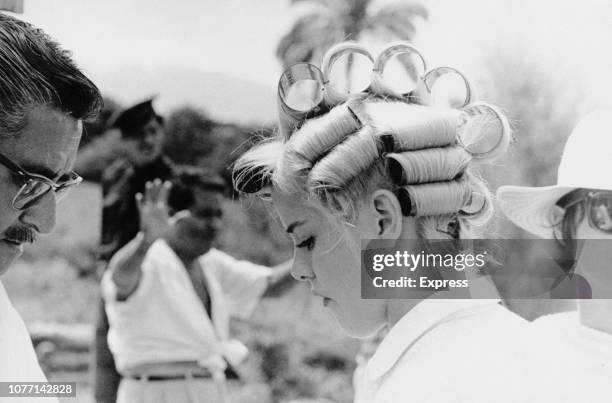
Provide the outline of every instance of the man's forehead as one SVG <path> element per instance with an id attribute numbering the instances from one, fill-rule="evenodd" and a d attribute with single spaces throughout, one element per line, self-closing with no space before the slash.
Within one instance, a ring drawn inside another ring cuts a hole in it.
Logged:
<path id="1" fill-rule="evenodd" d="M 209 202 L 213 202 L 213 203 L 221 201 L 223 197 L 222 193 L 218 191 L 204 188 L 197 186 L 193 186 L 193 190 L 196 200 L 196 201 Z"/>
<path id="2" fill-rule="evenodd" d="M 26 124 L 20 135 L 16 136 L 23 141 L 39 142 L 43 143 L 50 147 L 55 145 L 66 146 L 77 146 L 81 138 L 83 130 L 82 120 L 74 118 L 68 113 L 46 106 L 37 106 L 28 111 Z"/>
<path id="3" fill-rule="evenodd" d="M 124 136 L 129 139 L 135 139 L 140 140 L 146 137 L 146 133 L 149 129 L 153 127 L 158 128 L 162 128 L 161 124 L 157 120 L 157 119 L 154 115 L 150 120 L 143 124 L 137 127 L 131 131 L 126 133 L 128 135 Z"/>
<path id="4" fill-rule="evenodd" d="M 19 164 L 26 170 L 52 178 L 61 172 L 72 168 L 82 133 L 82 122 L 63 112 L 47 107 L 42 106 L 34 108 L 28 112 L 27 123 L 21 133 L 3 140 L 0 150 Z"/>

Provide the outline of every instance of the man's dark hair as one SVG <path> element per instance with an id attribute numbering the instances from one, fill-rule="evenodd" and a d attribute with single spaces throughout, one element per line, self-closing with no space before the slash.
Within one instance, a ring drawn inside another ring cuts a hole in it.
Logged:
<path id="1" fill-rule="evenodd" d="M 208 191 L 223 194 L 227 191 L 227 186 L 224 180 L 216 173 L 199 167 L 189 166 L 180 166 L 175 169 L 174 179 L 172 181 L 173 185 L 168 198 L 168 205 L 173 212 L 189 209 L 195 204 L 195 199 L 194 188 L 198 188 Z"/>
<path id="2" fill-rule="evenodd" d="M 71 58 L 71 54 L 41 30 L 30 24 L 0 13 L 0 136 L 17 136 L 27 123 L 27 113 L 34 106 L 45 105 L 69 114 L 74 118 L 86 120 L 95 117 L 101 108 L 103 102 L 99 91 L 95 84 L 82 73 Z"/>

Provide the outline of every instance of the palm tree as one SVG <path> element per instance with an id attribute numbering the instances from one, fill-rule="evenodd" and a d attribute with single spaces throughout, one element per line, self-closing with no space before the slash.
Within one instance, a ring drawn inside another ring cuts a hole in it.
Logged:
<path id="1" fill-rule="evenodd" d="M 422 4 L 414 3 L 398 2 L 386 6 L 371 14 L 369 8 L 371 0 L 290 0 L 293 4 L 306 2 L 316 6 L 315 10 L 299 18 L 291 29 L 281 40 L 277 48 L 276 55 L 285 68 L 299 62 L 320 62 L 325 51 L 334 44 L 346 40 L 358 40 L 363 34 L 368 33 L 374 34 L 384 40 L 410 40 L 415 36 L 416 30 L 414 22 L 416 18 L 428 19 L 428 12 Z"/>

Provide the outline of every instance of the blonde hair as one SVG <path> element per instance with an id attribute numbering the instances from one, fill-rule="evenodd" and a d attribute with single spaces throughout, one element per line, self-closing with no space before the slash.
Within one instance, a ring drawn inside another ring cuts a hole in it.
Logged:
<path id="1" fill-rule="evenodd" d="M 471 168 L 477 158 L 488 162 L 487 156 L 470 152 L 471 141 L 486 136 L 487 124 L 475 123 L 474 113 L 469 113 L 464 110 L 411 104 L 401 100 L 389 100 L 376 95 L 351 99 L 335 107 L 325 115 L 308 120 L 299 130 L 289 136 L 281 135 L 258 145 L 239 158 L 234 167 L 234 182 L 237 189 L 252 193 L 254 180 L 262 186 L 269 184 L 280 191 L 318 202 L 331 212 L 348 221 L 353 221 L 358 214 L 356 207 L 372 191 L 383 188 L 394 192 L 398 198 L 404 215 L 418 217 L 419 233 L 423 238 L 465 238 L 473 235 L 472 228 L 486 222 L 492 214 L 492 197 L 484 182 Z M 491 106 L 480 103 L 478 107 L 494 111 L 504 132 L 491 153 L 498 157 L 506 150 L 509 142 L 509 129 L 504 115 Z"/>

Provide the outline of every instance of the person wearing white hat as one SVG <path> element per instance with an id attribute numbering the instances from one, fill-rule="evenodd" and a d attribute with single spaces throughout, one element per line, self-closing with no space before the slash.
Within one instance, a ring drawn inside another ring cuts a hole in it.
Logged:
<path id="1" fill-rule="evenodd" d="M 558 172 L 558 180 L 556 185 L 544 187 L 503 186 L 498 189 L 497 198 L 502 211 L 516 225 L 542 238 L 554 239 L 576 258 L 575 271 L 587 281 L 589 290 L 578 290 L 578 310 L 544 316 L 535 321 L 533 325 L 545 332 L 551 332 L 551 340 L 560 340 L 565 351 L 571 355 L 572 369 L 580 372 L 586 381 L 592 376 L 596 378 L 603 376 L 606 383 L 612 381 L 612 271 L 608 270 L 612 262 L 612 172 L 610 165 L 612 161 L 612 135 L 609 124 L 612 110 L 599 110 L 583 118 L 572 132 L 565 146 Z"/>

